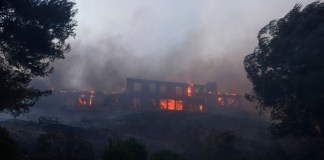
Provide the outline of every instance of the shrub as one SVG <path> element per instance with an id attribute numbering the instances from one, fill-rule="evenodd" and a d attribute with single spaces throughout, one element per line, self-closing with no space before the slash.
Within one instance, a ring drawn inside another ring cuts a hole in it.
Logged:
<path id="1" fill-rule="evenodd" d="M 152 155 L 151 160 L 185 160 L 185 158 L 178 154 L 174 152 L 167 150 L 161 150 L 163 151 L 158 151 L 160 152 L 155 153 Z"/>
<path id="2" fill-rule="evenodd" d="M 59 159 L 62 160 L 90 160 L 94 159 L 93 151 L 92 147 L 90 143 L 85 141 L 82 139 L 73 135 L 58 133 L 48 133 L 50 134 L 46 134 L 40 135 L 40 136 L 37 143 L 38 155 L 38 159 L 55 160 Z"/>
<path id="3" fill-rule="evenodd" d="M 0 156 L 1 160 L 12 160 L 17 158 L 18 152 L 16 144 L 12 138 L 11 137 L 9 133 L 5 128 L 1 127 L 0 128 Z"/>
<path id="4" fill-rule="evenodd" d="M 103 155 L 103 160 L 145 160 L 147 157 L 147 153 L 146 149 L 144 145 L 136 141 L 137 140 L 133 138 L 127 139 L 129 140 L 124 140 L 117 138 L 112 138 L 109 140 L 109 144 L 108 147 L 105 151 Z"/>

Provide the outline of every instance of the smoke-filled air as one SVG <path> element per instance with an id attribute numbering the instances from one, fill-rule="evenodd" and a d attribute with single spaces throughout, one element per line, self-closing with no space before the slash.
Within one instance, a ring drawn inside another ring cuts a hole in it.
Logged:
<path id="1" fill-rule="evenodd" d="M 216 82 L 219 90 L 225 92 L 236 92 L 242 94 L 252 91 L 250 83 L 246 78 L 242 62 L 246 55 L 252 53 L 257 44 L 257 34 L 260 29 L 271 20 L 279 18 L 286 13 L 297 3 L 304 3 L 313 1 L 282 1 L 278 0 L 268 1 L 249 0 L 245 1 L 230 1 L 210 0 L 196 1 L 192 0 L 170 1 L 150 1 L 146 0 L 136 1 L 95 1 L 77 0 L 78 13 L 76 17 L 78 24 L 76 30 L 77 36 L 69 40 L 72 48 L 70 53 L 66 54 L 66 59 L 57 61 L 54 65 L 54 73 L 44 80 L 36 80 L 31 84 L 47 89 L 53 88 L 74 89 L 89 88 L 109 92 L 119 91 L 123 86 L 127 77 L 166 81 L 185 82 L 191 81 L 195 83 L 204 84 L 209 81 Z"/>

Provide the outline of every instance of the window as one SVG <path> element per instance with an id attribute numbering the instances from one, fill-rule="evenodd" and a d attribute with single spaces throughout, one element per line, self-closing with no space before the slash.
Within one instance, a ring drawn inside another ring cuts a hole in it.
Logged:
<path id="1" fill-rule="evenodd" d="M 160 94 L 166 94 L 167 93 L 167 89 L 166 86 L 162 85 L 160 87 Z"/>
<path id="2" fill-rule="evenodd" d="M 139 97 L 134 97 L 133 100 L 133 105 L 134 107 L 138 107 L 141 106 L 141 101 Z"/>
<path id="3" fill-rule="evenodd" d="M 160 99 L 160 105 L 161 109 L 167 109 L 167 100 L 165 99 Z"/>
<path id="4" fill-rule="evenodd" d="M 199 89 L 197 88 L 195 88 L 194 91 L 195 94 L 198 94 L 199 93 Z"/>
<path id="5" fill-rule="evenodd" d="M 168 110 L 175 110 L 175 100 L 172 99 L 168 99 Z"/>
<path id="6" fill-rule="evenodd" d="M 141 83 L 134 83 L 134 91 L 137 92 L 141 92 L 142 87 Z"/>
<path id="7" fill-rule="evenodd" d="M 183 107 L 182 100 L 176 100 L 176 110 L 183 110 Z"/>
<path id="8" fill-rule="evenodd" d="M 154 84 L 149 84 L 149 92 L 154 93 L 156 92 L 156 85 Z"/>

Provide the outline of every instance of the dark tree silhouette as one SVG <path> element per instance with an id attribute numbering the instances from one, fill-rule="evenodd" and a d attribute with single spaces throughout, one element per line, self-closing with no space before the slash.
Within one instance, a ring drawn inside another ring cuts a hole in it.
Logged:
<path id="1" fill-rule="evenodd" d="M 0 156 L 2 160 L 12 160 L 17 159 L 18 155 L 18 151 L 17 146 L 15 142 L 10 135 L 8 131 L 4 128 L 0 126 Z"/>
<path id="2" fill-rule="evenodd" d="M 64 58 L 64 54 L 70 50 L 70 45 L 65 41 L 71 36 L 75 36 L 74 30 L 77 23 L 73 18 L 77 11 L 74 7 L 75 3 L 68 0 L 1 0 L 0 3 L 0 111 L 7 110 L 16 115 L 28 110 L 37 100 L 40 96 L 49 94 L 49 91 L 42 91 L 29 87 L 28 85 L 32 78 L 47 76 L 53 69 L 50 65 L 54 60 Z"/>
<path id="3" fill-rule="evenodd" d="M 258 38 L 259 42 L 253 53 L 245 57 L 244 64 L 245 69 L 248 75 L 248 79 L 252 82 L 254 94 L 245 96 L 249 101 L 256 101 L 261 112 L 268 108 L 271 109 L 271 119 L 274 122 L 270 128 L 273 134 L 279 136 L 287 135 L 302 136 L 317 136 L 324 137 L 324 55 L 324 4 L 318 1 L 307 5 L 304 9 L 299 3 L 286 15 L 282 19 L 272 21 L 259 31 Z"/>
<path id="4" fill-rule="evenodd" d="M 109 141 L 108 148 L 104 151 L 102 159 L 105 160 L 145 160 L 147 157 L 147 153 L 145 145 L 142 144 L 137 141 L 136 139 L 132 138 L 125 140 L 124 140 L 117 138 L 110 138 Z"/>
<path id="5" fill-rule="evenodd" d="M 172 151 L 168 150 L 163 150 L 159 151 L 155 153 L 152 154 L 151 160 L 184 160 L 186 159 L 182 156 Z"/>

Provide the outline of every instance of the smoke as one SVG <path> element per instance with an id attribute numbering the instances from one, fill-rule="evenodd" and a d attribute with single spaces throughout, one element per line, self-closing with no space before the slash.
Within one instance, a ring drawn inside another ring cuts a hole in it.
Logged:
<path id="1" fill-rule="evenodd" d="M 155 2 L 141 1 L 137 3 L 122 4 L 118 2 L 90 2 L 79 0 L 78 2 L 79 13 L 77 18 L 79 22 L 76 39 L 71 39 L 72 51 L 66 55 L 66 59 L 54 62 L 54 73 L 47 78 L 34 80 L 32 85 L 47 88 L 89 88 L 108 92 L 120 90 L 123 86 L 126 78 L 130 77 L 165 81 L 188 82 L 203 84 L 209 81 L 217 82 L 219 91 L 226 92 L 237 92 L 241 94 L 251 91 L 251 84 L 246 78 L 246 74 L 243 67 L 243 60 L 246 55 L 251 53 L 257 44 L 256 36 L 261 27 L 267 24 L 270 20 L 284 16 L 293 6 L 296 2 L 283 2 L 279 1 L 269 2 L 261 2 L 253 0 L 242 2 L 204 1 L 200 2 L 188 1 L 178 3 L 166 1 L 162 2 Z"/>

